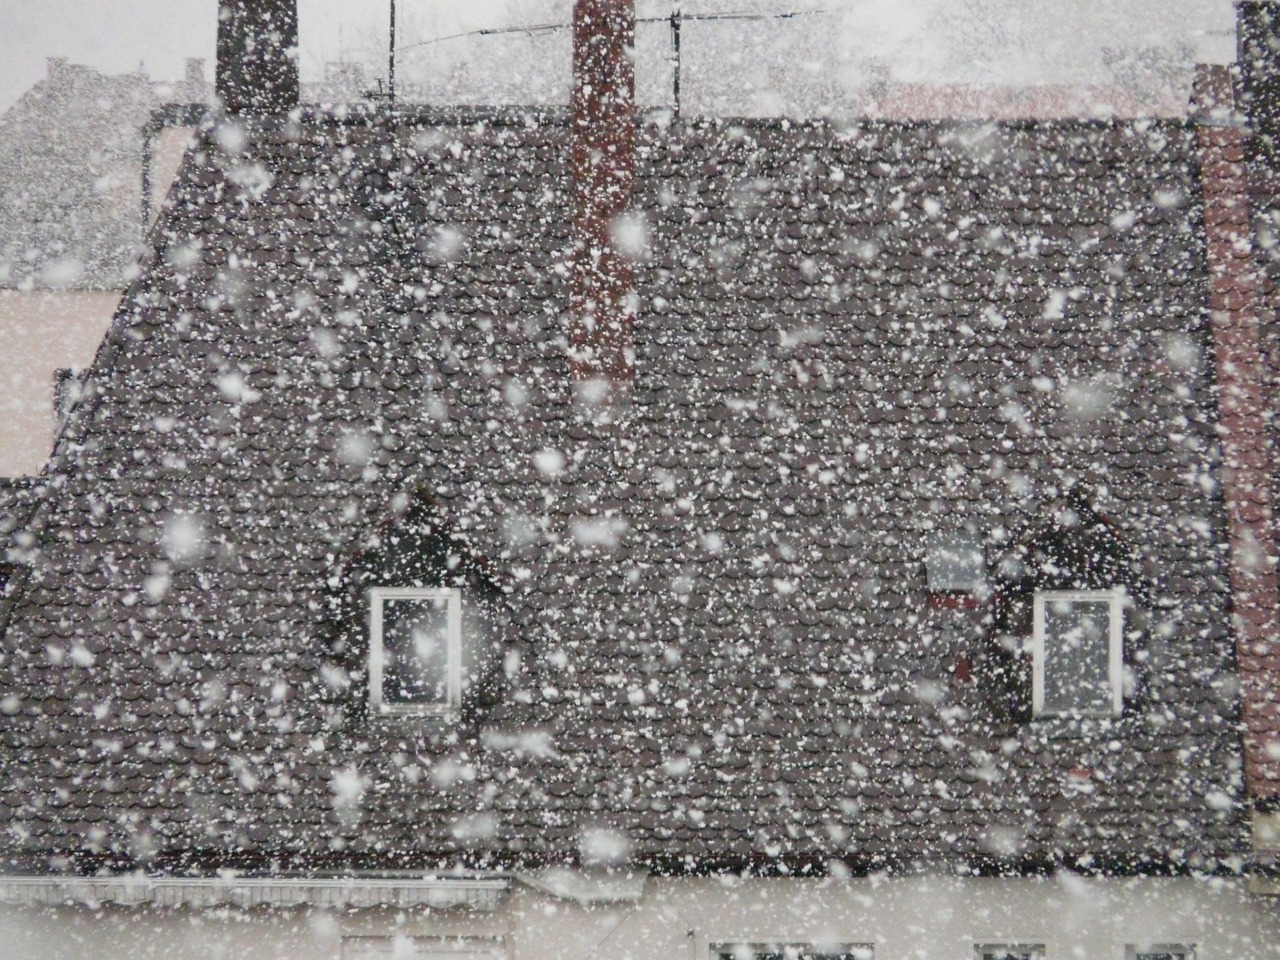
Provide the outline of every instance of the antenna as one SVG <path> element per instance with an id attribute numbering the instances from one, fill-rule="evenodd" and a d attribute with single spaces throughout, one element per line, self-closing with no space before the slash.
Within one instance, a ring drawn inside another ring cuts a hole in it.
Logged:
<path id="1" fill-rule="evenodd" d="M 678 120 L 681 114 L 681 26 L 682 18 L 680 5 L 677 1 L 673 6 L 669 20 L 671 32 L 673 69 L 672 85 L 673 89 L 673 106 L 674 118 Z"/>
<path id="2" fill-rule="evenodd" d="M 671 14 L 664 17 L 636 17 L 636 23 L 668 23 L 671 31 L 673 68 L 673 102 L 675 118 L 679 118 L 681 111 L 681 26 L 684 21 L 724 21 L 729 20 L 752 21 L 783 20 L 828 13 L 823 9 L 808 9 L 774 14 L 728 13 L 687 14 L 682 11 L 679 0 L 675 1 Z M 406 50 L 472 36 L 491 36 L 521 33 L 530 36 L 552 33 L 570 28 L 569 23 L 545 23 L 522 26 L 477 29 L 428 39 L 406 44 L 398 49 Z M 394 99 L 394 14 L 395 0 L 391 0 L 392 6 L 391 76 L 390 95 Z"/>
<path id="3" fill-rule="evenodd" d="M 390 0 L 390 23 L 388 57 L 388 102 L 395 103 L 395 72 L 396 50 L 396 0 Z"/>

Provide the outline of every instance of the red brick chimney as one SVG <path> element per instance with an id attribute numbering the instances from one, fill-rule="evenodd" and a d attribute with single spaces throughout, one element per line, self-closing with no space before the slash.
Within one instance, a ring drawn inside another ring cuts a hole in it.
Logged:
<path id="1" fill-rule="evenodd" d="M 574 192 L 570 356 L 576 396 L 589 402 L 615 396 L 629 388 L 634 378 L 634 350 L 632 336 L 633 273 L 631 260 L 617 245 L 619 219 L 632 204 L 636 141 L 633 52 L 635 24 L 634 0 L 575 0 L 573 15 L 573 86 L 571 100 L 571 172 Z"/>
<path id="2" fill-rule="evenodd" d="M 1271 455 L 1267 426 L 1266 370 L 1262 339 L 1262 302 L 1251 220 L 1248 135 L 1235 108 L 1229 67 L 1198 67 L 1193 115 L 1197 118 L 1209 276 L 1209 304 L 1222 454 L 1222 484 L 1228 524 L 1231 587 L 1238 668 L 1241 676 L 1246 788 L 1251 799 L 1265 805 L 1280 798 L 1280 615 L 1272 516 Z"/>
<path id="3" fill-rule="evenodd" d="M 250 116 L 261 116 L 288 112 L 299 104 L 297 0 L 222 0 L 219 7 L 217 42 L 216 93 L 226 113 Z"/>

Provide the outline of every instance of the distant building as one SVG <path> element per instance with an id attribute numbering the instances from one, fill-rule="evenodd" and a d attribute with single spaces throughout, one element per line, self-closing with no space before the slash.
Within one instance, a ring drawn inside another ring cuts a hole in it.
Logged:
<path id="1" fill-rule="evenodd" d="M 159 84 L 140 72 L 113 76 L 51 57 L 46 78 L 34 85 L 0 119 L 0 345 L 0 477 L 38 474 L 48 456 L 58 420 L 56 399 L 74 400 L 74 373 L 88 368 L 135 267 L 156 201 L 172 180 L 190 131 L 170 130 L 143 135 L 154 113 L 164 102 L 209 103 L 212 94 L 202 60 L 188 60 L 182 81 Z M 144 204 L 144 168 L 150 193 Z"/>

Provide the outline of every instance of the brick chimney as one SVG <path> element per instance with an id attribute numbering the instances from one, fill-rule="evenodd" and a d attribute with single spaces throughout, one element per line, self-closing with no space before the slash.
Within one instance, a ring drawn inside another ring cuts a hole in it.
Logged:
<path id="1" fill-rule="evenodd" d="M 289 111 L 299 104 L 297 0 L 222 0 L 219 11 L 217 42 L 216 93 L 226 113 L 250 116 L 262 116 Z"/>
<path id="2" fill-rule="evenodd" d="M 1280 795 L 1280 603 L 1275 554 L 1265 354 L 1262 331 L 1264 305 L 1253 234 L 1250 199 L 1249 136 L 1233 106 L 1233 90 L 1228 66 L 1201 66 L 1198 71 L 1192 114 L 1197 119 L 1205 232 L 1209 274 L 1209 310 L 1222 458 L 1221 480 L 1228 526 L 1229 566 L 1237 660 L 1241 681 L 1245 787 L 1255 804 L 1255 827 L 1267 820 Z M 1241 10 L 1242 36 L 1252 9 L 1271 4 L 1246 4 Z"/>
<path id="3" fill-rule="evenodd" d="M 633 273 L 624 238 L 620 237 L 621 218 L 632 206 L 636 140 L 633 52 L 635 24 L 634 0 L 575 0 L 573 15 L 573 86 L 571 98 L 571 172 L 574 192 L 570 356 L 576 396 L 587 402 L 621 395 L 630 387 L 634 377 L 633 316 Z"/>

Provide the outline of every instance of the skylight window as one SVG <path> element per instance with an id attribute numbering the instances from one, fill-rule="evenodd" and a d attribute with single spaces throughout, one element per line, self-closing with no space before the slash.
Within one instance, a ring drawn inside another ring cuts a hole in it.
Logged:
<path id="1" fill-rule="evenodd" d="M 1122 634 L 1124 591 L 1122 587 L 1106 590 L 1044 591 L 1036 593 L 1034 600 L 1033 665 L 1033 714 L 1039 716 L 1117 716 L 1121 713 L 1123 692 Z"/>
<path id="2" fill-rule="evenodd" d="M 928 591 L 933 594 L 959 594 L 980 595 L 986 591 L 985 562 L 982 539 L 978 535 L 965 532 L 936 535 L 930 542 L 926 556 L 926 568 Z"/>
<path id="3" fill-rule="evenodd" d="M 376 587 L 369 590 L 370 641 L 369 666 L 371 712 L 383 716 L 447 715 L 457 710 L 461 700 L 462 672 L 462 591 L 456 588 L 416 588 Z"/>

